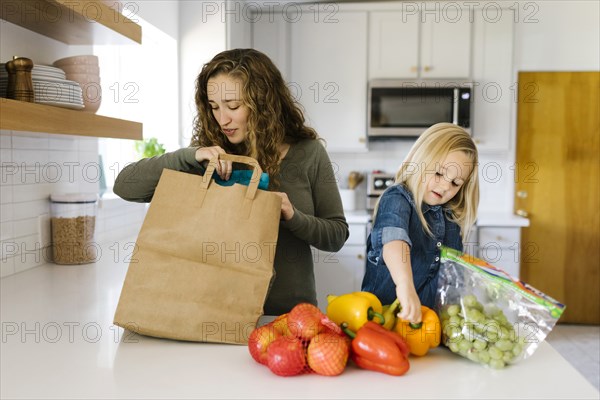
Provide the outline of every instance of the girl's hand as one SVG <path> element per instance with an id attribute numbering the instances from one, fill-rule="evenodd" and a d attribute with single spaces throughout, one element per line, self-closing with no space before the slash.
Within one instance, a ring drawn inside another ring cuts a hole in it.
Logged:
<path id="1" fill-rule="evenodd" d="M 402 284 L 396 286 L 396 293 L 400 303 L 401 309 L 397 316 L 402 319 L 416 324 L 422 322 L 421 307 L 420 301 L 413 284 L 411 282 L 407 284 L 400 283 Z"/>
<path id="2" fill-rule="evenodd" d="M 294 208 L 289 199 L 286 193 L 282 192 L 273 192 L 278 195 L 282 198 L 281 215 L 281 219 L 287 221 L 291 220 L 294 214 Z"/>
<path id="3" fill-rule="evenodd" d="M 195 155 L 195 159 L 200 163 L 207 161 L 209 161 L 216 156 L 227 153 L 219 146 L 212 146 L 210 147 L 201 147 L 197 148 Z M 220 160 L 217 164 L 215 169 L 220 178 L 227 181 L 230 177 L 232 172 L 232 162 L 230 161 Z"/>

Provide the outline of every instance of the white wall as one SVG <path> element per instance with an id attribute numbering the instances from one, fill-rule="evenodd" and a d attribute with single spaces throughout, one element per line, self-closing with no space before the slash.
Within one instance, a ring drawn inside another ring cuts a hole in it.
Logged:
<path id="1" fill-rule="evenodd" d="M 180 55 L 179 59 L 180 91 L 180 103 L 181 147 L 188 146 L 192 135 L 192 123 L 196 113 L 196 109 L 194 101 L 195 80 L 203 65 L 211 59 L 218 53 L 226 49 L 226 31 L 225 20 L 227 13 L 224 1 L 181 0 L 179 6 L 179 25 Z"/>
<path id="2" fill-rule="evenodd" d="M 527 71 L 571 71 L 594 70 L 600 69 L 600 2 L 596 0 L 586 1 L 536 1 L 540 9 L 529 8 L 521 12 L 520 21 L 516 26 L 515 55 L 515 64 L 516 70 Z"/>

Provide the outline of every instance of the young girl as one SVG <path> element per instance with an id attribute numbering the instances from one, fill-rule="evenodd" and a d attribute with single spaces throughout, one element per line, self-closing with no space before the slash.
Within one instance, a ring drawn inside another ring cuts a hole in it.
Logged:
<path id="1" fill-rule="evenodd" d="M 397 297 L 401 305 L 400 318 L 416 323 L 421 321 L 421 304 L 430 307 L 434 306 L 440 262 L 440 247 L 444 245 L 462 251 L 463 241 L 475 220 L 479 197 L 479 189 L 477 168 L 478 158 L 476 146 L 468 133 L 458 126 L 450 123 L 440 123 L 430 127 L 418 138 L 397 173 L 395 183 L 382 194 L 375 209 L 372 230 L 367 241 L 367 260 L 366 271 L 362 284 L 362 290 L 375 293 L 384 304 L 391 304 Z"/>

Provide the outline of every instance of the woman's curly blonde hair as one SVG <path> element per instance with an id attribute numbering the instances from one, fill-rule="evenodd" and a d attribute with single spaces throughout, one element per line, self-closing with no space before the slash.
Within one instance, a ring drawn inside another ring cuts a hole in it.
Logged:
<path id="1" fill-rule="evenodd" d="M 196 81 L 195 101 L 197 109 L 197 115 L 194 120 L 194 131 L 191 141 L 191 146 L 205 147 L 218 145 L 228 153 L 249 156 L 257 159 L 263 171 L 267 172 L 276 188 L 280 159 L 279 146 L 284 143 L 292 144 L 304 139 L 317 139 L 318 135 L 315 130 L 305 125 L 305 120 L 302 110 L 293 97 L 280 72 L 267 55 L 254 49 L 235 49 L 220 52 L 209 62 L 204 65 Z M 208 80 L 220 74 L 226 74 L 242 82 L 242 102 L 249 108 L 248 125 L 248 134 L 244 142 L 237 144 L 231 144 L 222 131 L 219 124 L 215 118 L 208 100 Z"/>

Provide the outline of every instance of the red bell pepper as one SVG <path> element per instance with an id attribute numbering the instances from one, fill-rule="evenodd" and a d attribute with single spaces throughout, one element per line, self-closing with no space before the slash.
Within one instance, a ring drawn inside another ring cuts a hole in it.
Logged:
<path id="1" fill-rule="evenodd" d="M 397 376 L 405 374 L 409 369 L 409 362 L 408 360 L 409 348 L 403 338 L 395 332 L 389 331 L 372 321 L 368 321 L 355 333 L 347 328 L 347 324 L 342 324 L 342 328 L 346 334 L 352 338 L 351 347 L 351 358 L 358 367 Z"/>

